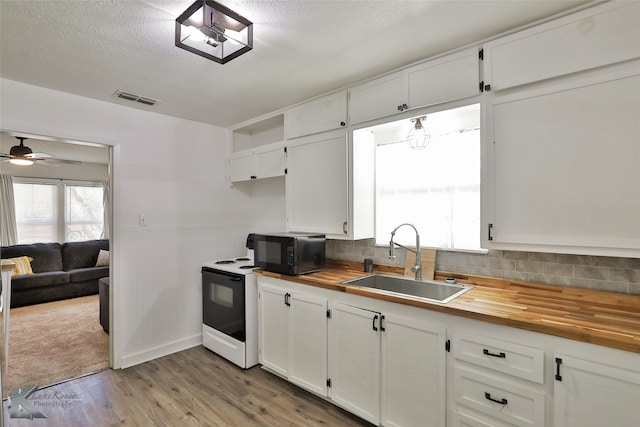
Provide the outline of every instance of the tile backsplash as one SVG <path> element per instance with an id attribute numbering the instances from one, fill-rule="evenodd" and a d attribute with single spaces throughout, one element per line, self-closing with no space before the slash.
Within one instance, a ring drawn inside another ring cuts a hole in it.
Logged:
<path id="1" fill-rule="evenodd" d="M 640 259 L 530 252 L 491 250 L 485 254 L 438 250 L 436 257 L 436 270 L 532 282 L 602 290 L 622 293 L 640 295 Z M 327 240 L 327 257 L 340 260 L 363 262 L 364 258 L 372 258 L 375 264 L 404 266 L 406 251 L 400 247 L 396 251 L 397 258 L 393 260 L 388 259 L 388 246 L 375 246 L 374 238 L 356 241 Z"/>

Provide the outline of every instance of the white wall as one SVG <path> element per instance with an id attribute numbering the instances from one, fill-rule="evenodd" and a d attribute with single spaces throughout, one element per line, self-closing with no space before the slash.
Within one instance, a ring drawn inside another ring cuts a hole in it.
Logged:
<path id="1" fill-rule="evenodd" d="M 114 146 L 113 171 L 113 223 L 111 249 L 112 253 L 113 334 L 114 368 L 125 367 L 201 343 L 201 293 L 200 270 L 202 261 L 245 254 L 244 238 L 258 224 L 284 224 L 284 195 L 281 182 L 263 184 L 275 197 L 252 197 L 253 188 L 242 190 L 228 186 L 226 178 L 226 139 L 229 131 L 219 127 L 156 114 L 7 80 L 0 79 L 0 129 L 106 144 Z M 147 215 L 148 226 L 138 226 L 138 213 Z"/>

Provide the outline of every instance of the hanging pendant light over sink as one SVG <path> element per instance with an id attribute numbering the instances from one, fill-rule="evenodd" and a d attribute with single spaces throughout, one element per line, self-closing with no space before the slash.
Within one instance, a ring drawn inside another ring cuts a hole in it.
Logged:
<path id="1" fill-rule="evenodd" d="M 422 121 L 426 121 L 426 115 L 421 117 L 410 119 L 410 120 L 414 125 L 409 132 L 407 138 L 407 142 L 409 146 L 413 149 L 422 149 L 426 148 L 429 143 L 431 138 L 430 134 L 424 126 Z"/>

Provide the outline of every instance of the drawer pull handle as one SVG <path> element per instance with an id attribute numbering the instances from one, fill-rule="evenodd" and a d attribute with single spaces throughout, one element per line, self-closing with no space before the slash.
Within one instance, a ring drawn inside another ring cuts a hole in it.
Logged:
<path id="1" fill-rule="evenodd" d="M 483 349 L 483 354 L 486 355 L 499 358 L 506 358 L 506 354 L 503 352 L 498 353 L 500 354 L 492 353 L 487 349 Z"/>
<path id="2" fill-rule="evenodd" d="M 486 399 L 499 404 L 506 405 L 507 405 L 507 399 L 503 398 L 501 400 L 495 399 L 492 397 L 490 393 L 486 392 L 484 393 Z"/>

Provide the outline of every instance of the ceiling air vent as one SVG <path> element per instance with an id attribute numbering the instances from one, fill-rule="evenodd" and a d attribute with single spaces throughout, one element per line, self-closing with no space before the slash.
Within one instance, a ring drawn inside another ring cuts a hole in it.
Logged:
<path id="1" fill-rule="evenodd" d="M 135 102 L 146 105 L 153 106 L 161 101 L 154 99 L 134 94 L 120 90 L 118 90 L 113 94 L 118 98 Z"/>

